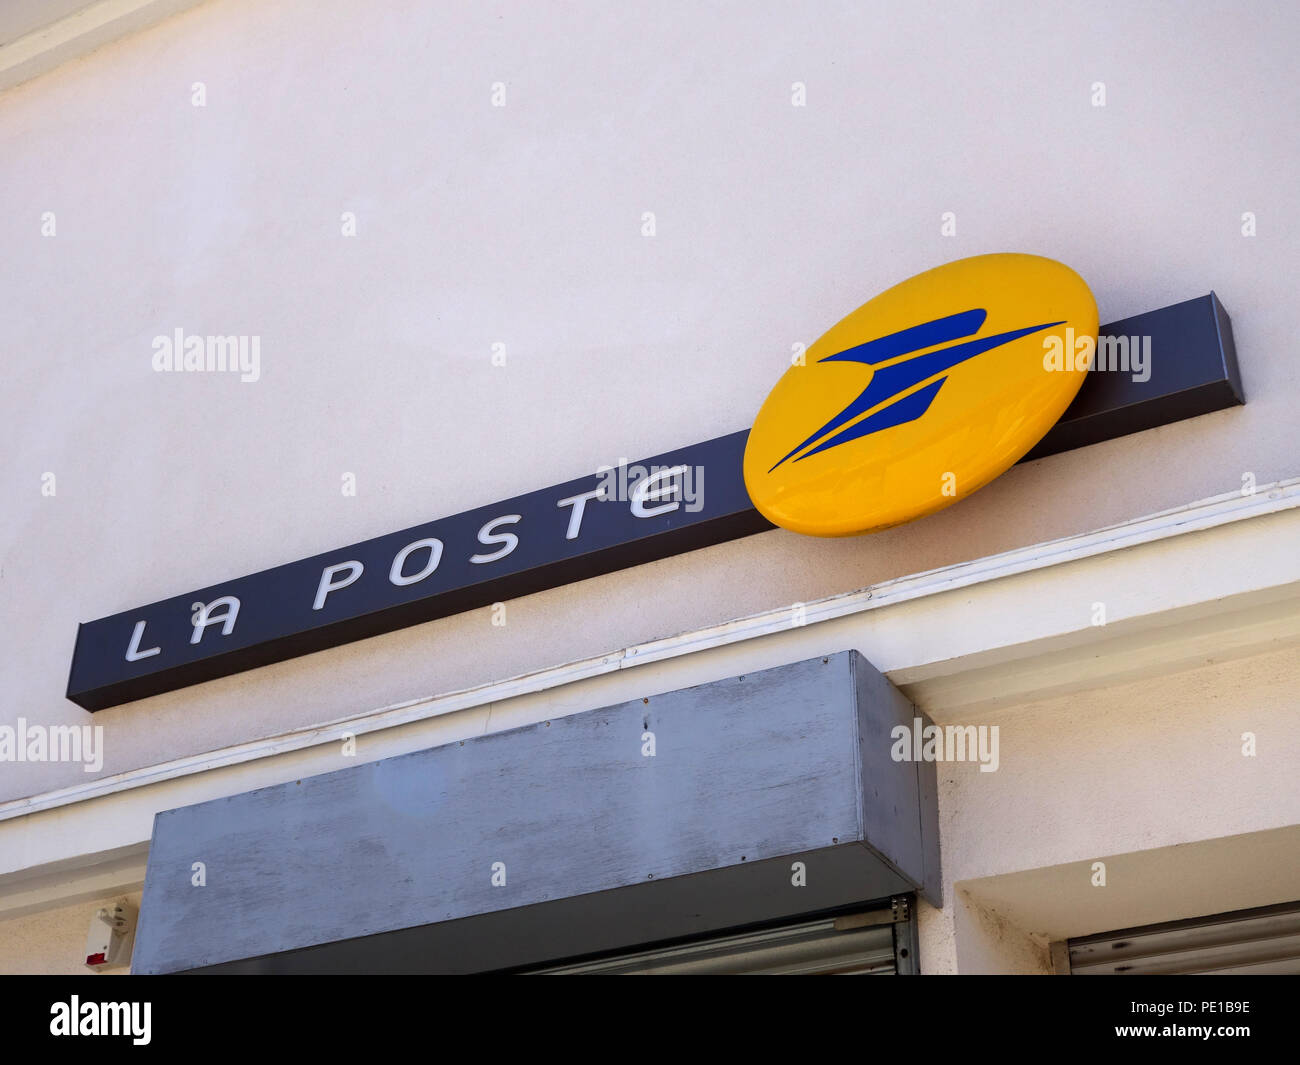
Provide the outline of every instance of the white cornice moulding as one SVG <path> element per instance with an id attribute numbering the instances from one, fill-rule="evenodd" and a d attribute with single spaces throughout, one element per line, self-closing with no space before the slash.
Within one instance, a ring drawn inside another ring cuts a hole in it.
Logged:
<path id="1" fill-rule="evenodd" d="M 0 92 L 36 77 L 68 61 L 85 55 L 100 47 L 155 24 L 172 15 L 197 5 L 202 0 L 99 0 L 0 46 Z"/>
<path id="2" fill-rule="evenodd" d="M 687 632 L 533 672 L 448 693 L 416 698 L 360 714 L 254 741 L 144 767 L 99 780 L 0 803 L 0 822 L 170 780 L 341 741 L 347 733 L 356 737 L 555 688 L 613 672 L 791 631 L 791 608 L 783 607 L 691 632 Z M 831 620 L 1065 564 L 1294 509 L 1300 506 L 1300 477 L 1260 487 L 1251 496 L 1233 492 L 1096 530 L 891 580 L 856 591 L 839 594 L 804 604 L 804 628 Z"/>

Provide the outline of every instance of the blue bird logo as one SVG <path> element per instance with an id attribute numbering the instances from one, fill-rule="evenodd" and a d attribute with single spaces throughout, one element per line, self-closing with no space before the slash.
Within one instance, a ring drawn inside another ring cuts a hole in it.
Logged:
<path id="1" fill-rule="evenodd" d="M 919 383 L 976 356 L 1020 338 L 1064 323 L 1060 321 L 1027 327 L 949 346 L 874 370 L 868 384 L 850 404 L 805 439 L 768 470 L 769 474 L 792 458 L 795 462 L 882 430 L 913 421 L 924 415 L 948 377 L 942 377 L 912 392 L 907 391 Z M 988 315 L 986 309 L 972 309 L 902 330 L 820 359 L 818 363 L 833 362 L 855 362 L 874 367 L 897 357 L 976 334 Z M 902 397 L 849 427 L 840 429 L 860 415 L 896 396 Z M 822 439 L 836 430 L 842 430 L 827 439 Z"/>

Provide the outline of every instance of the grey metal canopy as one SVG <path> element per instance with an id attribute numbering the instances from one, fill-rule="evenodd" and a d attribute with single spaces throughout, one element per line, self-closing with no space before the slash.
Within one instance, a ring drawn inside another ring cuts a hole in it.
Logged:
<path id="1" fill-rule="evenodd" d="M 856 651 L 846 651 L 160 813 L 156 817 L 134 955 L 133 971 L 466 973 L 533 965 L 823 912 L 914 891 L 941 903 L 934 763 L 892 760 L 890 730 L 924 716 Z M 204 863 L 205 886 L 192 884 L 195 862 Z"/>

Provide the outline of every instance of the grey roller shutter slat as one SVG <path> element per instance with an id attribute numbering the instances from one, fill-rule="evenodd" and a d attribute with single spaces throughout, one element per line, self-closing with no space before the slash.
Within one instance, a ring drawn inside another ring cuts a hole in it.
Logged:
<path id="1" fill-rule="evenodd" d="M 1071 974 L 1251 974 L 1274 973 L 1300 974 L 1300 903 L 1296 903 L 1080 938 L 1068 942 Z"/>
<path id="2" fill-rule="evenodd" d="M 887 923 L 838 931 L 834 920 L 821 920 L 782 928 L 720 937 L 698 942 L 541 970 L 546 974 L 569 975 L 603 974 L 692 975 L 719 974 L 795 974 L 892 975 L 896 973 L 893 924 Z"/>

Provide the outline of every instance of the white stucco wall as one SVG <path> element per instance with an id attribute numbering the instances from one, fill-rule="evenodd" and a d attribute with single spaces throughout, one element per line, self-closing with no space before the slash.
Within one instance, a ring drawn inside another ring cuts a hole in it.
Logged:
<path id="1" fill-rule="evenodd" d="M 622 456 L 640 457 L 746 426 L 789 354 L 885 286 L 942 261 L 991 250 L 1033 250 L 1071 263 L 1092 284 L 1105 321 L 1216 290 L 1233 316 L 1248 406 L 1017 468 L 974 498 L 928 520 L 869 538 L 822 543 L 779 531 L 512 603 L 507 627 L 492 628 L 485 610 L 108 711 L 108 772 L 573 658 L 663 634 L 1102 524 L 1237 487 L 1245 470 L 1264 482 L 1298 473 L 1295 420 L 1293 142 L 1284 136 L 1299 104 L 1290 46 L 1300 21 L 1292 9 L 1086 4 L 1048 14 L 1035 5 L 788 8 L 458 7 L 214 1 L 0 95 L 0 241 L 6 249 L 4 329 L 12 356 L 2 398 L 4 714 L 47 723 L 85 720 L 63 696 L 76 623 L 579 475 Z M 259 382 L 151 371 L 152 337 L 174 330 L 261 336 Z M 4 767 L 0 797 L 72 781 L 78 767 Z M 940 214 L 957 212 L 957 237 L 940 237 Z M 358 236 L 340 236 L 341 212 L 357 213 Z M 1255 211 L 1260 235 L 1243 238 L 1240 214 Z M 790 106 L 794 81 L 807 83 L 808 107 Z M 656 212 L 657 236 L 640 236 L 642 211 Z M 1107 82 L 1107 106 L 1091 106 L 1092 82 Z M 40 235 L 44 211 L 56 212 L 57 237 Z M 507 84 L 507 107 L 490 106 L 495 81 Z M 358 496 L 341 495 L 342 473 L 357 474 Z M 41 496 L 42 473 L 57 475 L 57 497 Z M 206 83 L 207 107 L 190 105 L 195 81 Z M 507 366 L 490 363 L 495 341 L 507 344 Z"/>

